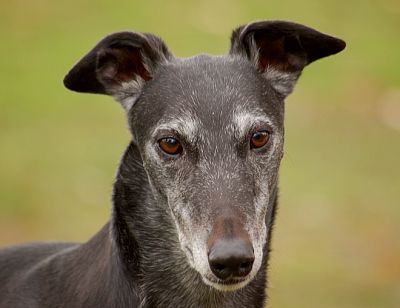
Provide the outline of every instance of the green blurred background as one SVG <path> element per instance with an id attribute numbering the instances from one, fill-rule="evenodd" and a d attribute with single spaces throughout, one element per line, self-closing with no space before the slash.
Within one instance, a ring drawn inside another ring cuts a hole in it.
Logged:
<path id="1" fill-rule="evenodd" d="M 396 0 L 374 1 L 348 0 L 310 1 L 226 1 L 99 1 L 1 0 L 0 9 L 0 246 L 35 240 L 86 240 L 106 222 L 110 213 L 110 194 L 118 161 L 130 139 L 123 110 L 108 97 L 72 93 L 63 88 L 62 79 L 69 68 L 99 40 L 110 32 L 129 29 L 156 33 L 163 38 L 176 56 L 189 56 L 200 53 L 222 54 L 228 52 L 230 31 L 238 25 L 256 19 L 286 19 L 300 22 L 345 39 L 349 45 L 342 54 L 316 62 L 305 70 L 294 94 L 287 100 L 285 157 L 282 165 L 280 207 L 274 237 L 270 271 L 269 307 L 344 307 L 400 307 L 400 2 Z"/>

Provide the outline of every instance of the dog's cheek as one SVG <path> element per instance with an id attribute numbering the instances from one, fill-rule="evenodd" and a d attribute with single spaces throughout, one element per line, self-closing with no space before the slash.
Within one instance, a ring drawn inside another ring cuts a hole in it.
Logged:
<path id="1" fill-rule="evenodd" d="M 181 247 L 181 248 L 186 255 L 192 268 L 203 274 L 207 273 L 208 267 L 206 245 L 208 235 L 211 227 L 208 219 L 205 219 L 204 215 L 199 215 L 198 210 L 198 206 L 192 203 L 193 197 L 190 189 L 182 189 L 182 186 L 185 187 L 190 183 L 181 183 L 171 186 L 168 190 L 169 207 L 175 223 Z"/>
<path id="2" fill-rule="evenodd" d="M 175 182 L 165 189 L 167 192 L 168 206 L 180 231 L 184 236 L 186 241 L 190 242 L 192 241 L 195 225 L 195 215 L 194 206 L 191 201 L 192 200 L 190 194 L 186 189 L 182 189 L 183 185 Z"/>
<path id="3" fill-rule="evenodd" d="M 167 191 L 169 187 L 175 183 L 174 178 L 174 170 L 172 170 L 161 160 L 160 156 L 155 149 L 151 143 L 146 144 L 142 153 L 143 165 L 153 189 L 158 195 L 162 195 L 164 199 L 167 199 Z"/>

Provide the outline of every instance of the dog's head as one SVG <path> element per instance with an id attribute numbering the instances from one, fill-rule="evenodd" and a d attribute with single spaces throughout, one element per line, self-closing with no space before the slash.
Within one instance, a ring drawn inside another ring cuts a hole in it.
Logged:
<path id="1" fill-rule="evenodd" d="M 173 219 L 182 249 L 192 267 L 201 274 L 204 282 L 220 290 L 235 290 L 247 284 L 256 274 L 261 267 L 268 230 L 268 219 L 276 190 L 279 165 L 283 154 L 284 129 L 283 125 L 284 99 L 292 90 L 304 67 L 315 60 L 341 51 L 346 46 L 343 41 L 298 24 L 281 21 L 261 21 L 242 26 L 232 33 L 230 53 L 226 56 L 215 56 L 201 55 L 184 59 L 174 58 L 160 38 L 150 34 L 124 32 L 113 34 L 105 38 L 72 69 L 64 80 L 66 87 L 74 91 L 107 94 L 113 96 L 126 109 L 134 142 L 139 149 L 152 191 L 159 204 L 165 206 Z"/>

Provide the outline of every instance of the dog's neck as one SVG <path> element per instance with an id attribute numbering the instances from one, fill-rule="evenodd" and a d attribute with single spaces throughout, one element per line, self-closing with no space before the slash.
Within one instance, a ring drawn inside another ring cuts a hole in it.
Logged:
<path id="1" fill-rule="evenodd" d="M 266 273 L 269 245 L 269 239 L 266 245 L 262 268 L 252 282 L 240 290 L 233 292 L 221 292 L 204 284 L 200 275 L 195 270 L 191 268 L 180 246 L 177 233 L 172 219 L 166 208 L 154 200 L 138 149 L 132 142 L 123 156 L 114 187 L 113 200 L 114 204 L 112 222 L 111 226 L 114 240 L 117 246 L 118 254 L 124 265 L 126 278 L 134 281 L 134 293 L 137 293 L 141 304 L 140 308 L 151 307 L 205 307 L 209 308 L 218 307 L 263 307 L 265 301 Z M 271 215 L 266 219 L 271 233 L 274 210 Z M 271 208 L 275 208 L 276 199 L 274 201 Z"/>

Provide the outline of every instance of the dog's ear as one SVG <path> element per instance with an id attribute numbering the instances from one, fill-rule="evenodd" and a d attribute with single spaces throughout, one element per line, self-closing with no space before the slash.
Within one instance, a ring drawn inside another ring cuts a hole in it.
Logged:
<path id="1" fill-rule="evenodd" d="M 303 25 L 282 21 L 259 21 L 242 26 L 232 32 L 230 54 L 242 56 L 253 62 L 256 67 L 271 84 L 279 94 L 285 97 L 292 92 L 295 84 L 305 66 L 314 61 L 319 59 L 339 52 L 344 49 L 346 45 L 343 40 L 324 34 Z"/>
<path id="2" fill-rule="evenodd" d="M 130 109 L 138 97 L 145 82 L 151 79 L 158 65 L 170 60 L 172 56 L 163 41 L 159 38 L 151 34 L 127 32 L 121 32 L 112 34 L 106 37 L 101 41 L 71 69 L 64 79 L 64 84 L 68 89 L 79 92 L 95 93 L 112 95 L 126 110 Z"/>

